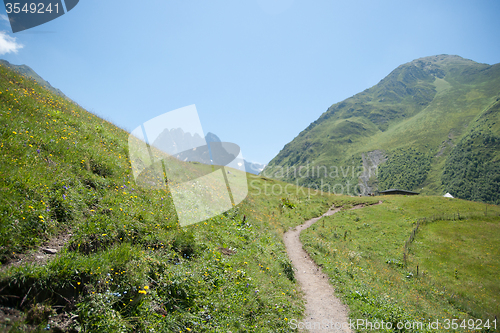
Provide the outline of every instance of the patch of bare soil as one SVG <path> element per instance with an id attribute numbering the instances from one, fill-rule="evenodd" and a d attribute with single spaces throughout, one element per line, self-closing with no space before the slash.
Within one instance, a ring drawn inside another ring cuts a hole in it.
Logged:
<path id="1" fill-rule="evenodd" d="M 20 320 L 24 317 L 24 315 L 21 311 L 14 309 L 9 308 L 0 306 L 0 330 L 4 330 L 6 331 L 11 328 L 14 323 Z"/>
<path id="2" fill-rule="evenodd" d="M 29 264 L 44 265 L 60 251 L 69 240 L 72 235 L 69 231 L 65 231 L 48 241 L 38 248 L 30 252 L 23 254 L 17 254 L 8 262 L 0 267 L 0 270 L 5 270 L 9 268 Z M 48 319 L 48 327 L 50 327 L 52 332 L 76 332 L 73 328 L 76 322 L 74 317 L 66 313 L 56 314 L 54 311 Z M 0 331 L 8 331 L 17 321 L 24 321 L 26 316 L 21 310 L 5 307 L 0 307 Z M 39 309 L 34 307 L 28 311 L 27 321 L 35 325 L 27 324 L 23 326 L 26 331 L 31 331 L 36 330 L 37 320 L 33 320 L 33 313 L 33 309 Z M 25 299 L 23 299 L 21 305 L 24 303 Z M 36 314 L 34 317 L 37 318 Z"/>
<path id="3" fill-rule="evenodd" d="M 379 165 L 387 161 L 387 157 L 384 151 L 380 150 L 375 150 L 367 153 L 362 153 L 363 171 L 359 178 L 359 185 L 361 185 L 362 195 L 369 195 L 370 193 L 374 193 L 377 189 L 377 169 Z"/>
<path id="4" fill-rule="evenodd" d="M 323 217 L 335 214 L 342 209 L 332 207 L 326 213 L 319 217 L 314 218 L 295 228 L 288 231 L 284 234 L 284 242 L 290 259 L 296 270 L 296 278 L 300 285 L 306 300 L 306 315 L 300 326 L 309 327 L 311 332 L 343 332 L 348 333 L 352 332 L 349 328 L 348 307 L 341 302 L 338 298 L 334 296 L 334 288 L 329 282 L 328 276 L 322 272 L 321 268 L 310 258 L 309 254 L 305 251 L 299 238 L 301 231 L 306 229 Z M 357 205 L 350 209 L 356 209 L 364 207 L 366 205 Z M 376 204 L 382 204 L 381 200 Z"/>
<path id="5" fill-rule="evenodd" d="M 27 253 L 23 254 L 17 254 L 12 257 L 5 265 L 0 266 L 0 270 L 5 270 L 13 266 L 19 266 L 31 263 L 42 265 L 46 264 L 49 259 L 62 249 L 64 245 L 68 242 L 72 234 L 68 230 L 54 237 L 45 243 L 37 249 Z"/>
<path id="6" fill-rule="evenodd" d="M 46 330 L 52 332 L 57 332 L 76 333 L 79 331 L 78 324 L 76 320 L 78 316 L 66 313 L 56 314 L 53 308 L 41 306 L 34 306 L 26 314 L 16 309 L 9 308 L 0 306 L 0 331 L 6 332 L 13 328 L 17 322 L 26 320 L 29 323 L 25 323 L 21 326 L 16 327 L 22 331 L 31 332 L 37 332 L 39 331 L 38 327 L 40 323 L 47 322 Z"/>

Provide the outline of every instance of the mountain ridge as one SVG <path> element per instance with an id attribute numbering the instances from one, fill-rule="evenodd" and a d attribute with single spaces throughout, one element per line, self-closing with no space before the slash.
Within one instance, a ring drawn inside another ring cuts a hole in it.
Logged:
<path id="1" fill-rule="evenodd" d="M 15 71 L 19 74 L 27 76 L 33 79 L 39 84 L 47 89 L 51 92 L 68 100 L 77 104 L 64 94 L 61 90 L 54 87 L 47 81 L 45 80 L 39 75 L 30 67 L 26 65 L 16 65 L 12 64 L 6 60 L 0 58 L 0 64 L 5 66 Z"/>
<path id="2" fill-rule="evenodd" d="M 265 168 L 265 164 L 254 162 L 247 161 L 246 159 L 243 159 L 244 161 L 246 173 L 247 172 L 257 175 Z M 205 137 L 205 139 L 207 143 L 212 142 L 221 142 L 221 139 L 215 134 L 211 132 L 208 132 Z"/>
<path id="3" fill-rule="evenodd" d="M 500 91 L 500 64 L 491 65 L 478 63 L 458 56 L 439 55 L 420 58 L 398 66 L 374 86 L 329 107 L 319 118 L 304 129 L 299 135 L 286 145 L 269 164 L 264 173 L 270 177 L 279 178 L 307 186 L 320 187 L 326 184 L 343 188 L 348 184 L 358 184 L 358 193 L 367 194 L 365 183 L 360 180 L 361 174 L 348 177 L 300 177 L 292 176 L 276 177 L 272 169 L 287 167 L 306 168 L 326 166 L 339 168 L 354 165 L 362 167 L 362 155 L 377 150 L 387 153 L 387 162 L 381 164 L 376 177 L 372 181 L 374 188 L 381 190 L 398 186 L 408 190 L 418 190 L 426 194 L 444 194 L 454 181 L 448 178 L 442 179 L 445 166 L 452 161 L 447 159 L 456 144 L 472 129 L 472 122 L 495 103 Z M 484 122 L 480 131 L 496 138 L 500 132 L 493 119 L 499 114 L 494 107 Z M 496 172 L 491 171 L 488 179 L 493 189 L 498 187 Z M 480 199 L 493 203 L 500 200 L 498 196 Z M 473 197 L 462 193 L 462 198 L 469 199 Z M 413 164 L 405 163 L 410 160 L 418 162 Z M 496 145 L 496 139 L 487 143 Z M 474 147 L 481 153 L 483 147 Z"/>

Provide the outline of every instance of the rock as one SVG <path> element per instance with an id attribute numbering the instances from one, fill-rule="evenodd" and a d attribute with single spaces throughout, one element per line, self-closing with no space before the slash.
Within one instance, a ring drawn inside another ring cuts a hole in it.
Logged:
<path id="1" fill-rule="evenodd" d="M 55 249 L 46 248 L 40 249 L 43 250 L 41 251 L 47 254 L 52 254 L 52 255 L 57 253 L 59 251 Z"/>
<path id="2" fill-rule="evenodd" d="M 219 247 L 218 249 L 222 254 L 230 256 L 231 255 L 235 254 L 236 252 L 236 251 L 226 248 L 222 247 Z"/>

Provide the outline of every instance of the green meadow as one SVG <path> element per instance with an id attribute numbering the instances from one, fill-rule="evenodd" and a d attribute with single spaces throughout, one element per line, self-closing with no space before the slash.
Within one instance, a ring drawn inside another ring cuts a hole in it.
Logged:
<path id="1" fill-rule="evenodd" d="M 344 210 L 332 216 L 324 218 L 301 234 L 301 239 L 306 249 L 328 275 L 338 294 L 350 308 L 350 319 L 362 319 L 374 322 L 390 322 L 395 328 L 398 322 L 421 322 L 426 324 L 440 320 L 442 326 L 437 330 L 404 329 L 409 332 L 435 331 L 449 331 L 445 325 L 454 320 L 460 324 L 455 331 L 466 332 L 479 328 L 483 331 L 495 331 L 493 321 L 500 316 L 500 250 L 498 246 L 500 238 L 500 207 L 494 205 L 440 197 L 410 196 L 385 196 L 382 204 L 355 210 Z M 491 326 L 489 330 L 484 325 L 488 319 Z"/>

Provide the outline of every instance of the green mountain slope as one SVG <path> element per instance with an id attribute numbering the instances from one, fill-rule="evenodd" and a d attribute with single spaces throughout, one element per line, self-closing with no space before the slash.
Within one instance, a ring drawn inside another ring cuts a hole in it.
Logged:
<path id="1" fill-rule="evenodd" d="M 65 98 L 70 100 L 62 91 L 54 87 L 47 81 L 37 74 L 33 69 L 28 66 L 24 65 L 14 65 L 5 60 L 0 59 L 0 64 L 11 69 L 24 76 L 31 78 L 51 92 L 57 95 Z"/>
<path id="2" fill-rule="evenodd" d="M 306 186 L 348 194 L 366 193 L 393 188 L 401 188 L 429 194 L 443 194 L 449 191 L 458 197 L 498 203 L 500 199 L 498 188 L 499 168 L 489 168 L 480 180 L 481 186 L 476 189 L 489 194 L 474 194 L 472 190 L 457 190 L 457 178 L 460 171 L 468 183 L 478 183 L 473 172 L 464 172 L 465 165 L 459 166 L 459 149 L 475 151 L 469 158 L 484 163 L 497 162 L 500 152 L 497 139 L 500 133 L 496 119 L 498 115 L 497 103 L 500 96 L 500 64 L 493 65 L 481 64 L 457 56 L 441 55 L 418 59 L 398 67 L 376 85 L 354 96 L 332 106 L 282 149 L 278 155 L 270 162 L 263 174 Z M 470 136 L 476 139 L 466 140 Z"/>
<path id="3" fill-rule="evenodd" d="M 302 299 L 281 237 L 282 232 L 324 212 L 335 201 L 351 200 L 288 186 L 281 182 L 248 174 L 249 194 L 243 202 L 225 213 L 181 229 L 169 190 L 139 188 L 133 179 L 128 148 L 128 133 L 48 90 L 29 78 L 0 65 L 0 331 L 107 332 L 242 332 L 288 332 L 288 317 L 301 318 L 303 310 Z M 193 175 L 206 173 L 195 163 L 183 163 L 183 170 Z"/>

